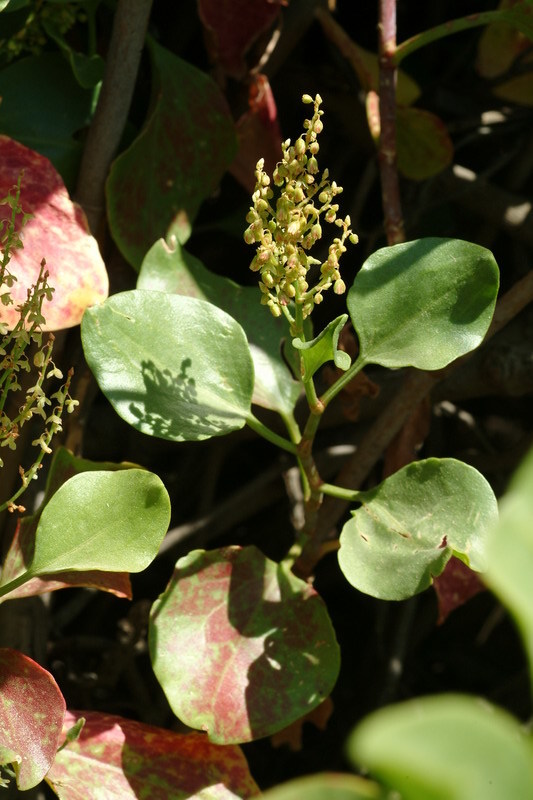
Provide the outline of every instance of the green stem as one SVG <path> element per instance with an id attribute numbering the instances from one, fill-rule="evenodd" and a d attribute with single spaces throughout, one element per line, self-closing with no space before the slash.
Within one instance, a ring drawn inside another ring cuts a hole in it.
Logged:
<path id="1" fill-rule="evenodd" d="M 284 450 L 296 456 L 298 455 L 297 447 L 295 443 L 279 435 L 267 427 L 250 412 L 246 418 L 246 423 L 257 433 L 272 443 Z"/>
<path id="2" fill-rule="evenodd" d="M 443 23 L 428 30 L 415 35 L 397 46 L 392 60 L 397 67 L 404 58 L 419 49 L 435 41 L 455 33 L 496 22 L 506 21 L 515 27 L 519 27 L 516 23 L 516 15 L 509 11 L 503 10 L 493 10 L 470 15 Z"/>
<path id="3" fill-rule="evenodd" d="M 359 502 L 361 492 L 354 490 L 352 490 L 327 483 L 322 483 L 320 488 L 321 488 L 322 493 L 327 495 L 351 502 Z"/>
<path id="4" fill-rule="evenodd" d="M 286 427 L 292 442 L 297 445 L 301 441 L 302 435 L 298 424 L 292 412 L 287 414 L 283 412 L 279 412 L 282 419 Z"/>
<path id="5" fill-rule="evenodd" d="M 360 355 L 353 364 L 334 382 L 324 393 L 321 397 L 320 400 L 325 408 L 331 401 L 366 365 L 365 361 Z"/>
<path id="6" fill-rule="evenodd" d="M 25 572 L 24 574 L 14 579 L 5 585 L 0 587 L 0 597 L 8 594 L 12 591 L 36 576 L 29 572 Z"/>

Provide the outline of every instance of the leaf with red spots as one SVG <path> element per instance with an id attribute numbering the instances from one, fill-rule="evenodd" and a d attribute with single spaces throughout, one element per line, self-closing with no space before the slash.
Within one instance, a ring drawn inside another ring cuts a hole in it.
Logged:
<path id="1" fill-rule="evenodd" d="M 193 551 L 177 562 L 174 574 L 165 592 L 152 608 L 149 637 L 153 668 L 176 715 L 190 727 L 205 730 L 213 742 L 224 744 L 249 741 L 275 733 L 318 706 L 329 694 L 337 678 L 339 667 L 339 650 L 324 602 L 311 586 L 294 575 L 287 564 L 270 561 L 256 547 L 228 547 L 208 552 L 201 550 Z"/>
<path id="2" fill-rule="evenodd" d="M 273 25 L 280 13 L 280 6 L 288 4 L 282 0 L 209 0 L 198 0 L 198 8 L 200 17 L 208 35 L 208 45 L 212 59 L 224 72 L 236 79 L 242 79 L 248 71 L 245 56 L 255 41 Z"/>
<path id="3" fill-rule="evenodd" d="M 54 679 L 49 673 L 30 658 L 14 650 L 2 647 L 0 654 L 0 764 L 13 764 L 18 787 L 22 790 L 27 790 L 37 785 L 47 773 L 56 754 L 65 711 L 65 701 Z"/>
<path id="4" fill-rule="evenodd" d="M 236 151 L 236 139 L 233 122 L 224 98 L 215 83 L 207 75 L 152 41 L 150 47 L 153 72 L 153 111 L 143 130 L 130 147 L 114 161 L 107 183 L 108 217 L 112 235 L 123 254 L 134 267 L 139 268 L 144 256 L 155 240 L 166 235 L 170 228 L 183 243 L 190 233 L 190 226 L 203 202 L 215 189 Z"/>
<path id="5" fill-rule="evenodd" d="M 249 772 L 245 757 L 237 746 L 219 747 L 210 743 L 205 736 L 195 734 L 183 735 L 116 716 L 92 712 L 67 713 L 64 728 L 66 732 L 81 715 L 86 721 L 79 738 L 60 751 L 46 779 L 61 800 L 134 800 L 145 797 L 151 800 L 233 800 L 258 796 L 259 791 Z"/>
<path id="6" fill-rule="evenodd" d="M 452 557 L 441 575 L 435 578 L 434 587 L 437 597 L 439 614 L 437 624 L 441 624 L 446 620 L 450 613 L 465 603 L 474 596 L 486 588 L 477 573 L 472 570 L 456 557 Z"/>
<path id="7" fill-rule="evenodd" d="M 18 280 L 10 291 L 14 304 L 0 309 L 0 320 L 12 328 L 19 319 L 15 307 L 26 299 L 27 291 L 37 280 L 42 259 L 46 260 L 50 285 L 55 289 L 52 301 L 44 303 L 43 311 L 46 321 L 45 330 L 59 330 L 79 324 L 86 308 L 105 299 L 108 293 L 108 276 L 95 239 L 90 235 L 86 218 L 81 208 L 70 200 L 62 179 L 48 159 L 7 136 L 0 136 L 0 160 L 2 164 L 0 175 L 0 197 L 6 197 L 22 174 L 20 204 L 24 212 L 33 216 L 22 229 L 23 248 L 13 251 L 9 269 Z M 11 208 L 6 204 L 0 206 L 0 221 L 11 217 Z"/>
<path id="8" fill-rule="evenodd" d="M 5 559 L 2 569 L 2 584 L 6 585 L 25 572 L 33 558 L 36 531 L 42 510 L 56 491 L 70 478 L 83 472 L 99 470 L 114 470 L 131 468 L 131 464 L 116 464 L 109 462 L 96 462 L 76 457 L 65 448 L 59 448 L 52 459 L 43 501 L 37 512 L 20 520 Z M 132 598 L 131 585 L 128 573 L 106 572 L 93 570 L 57 573 L 52 576 L 41 576 L 32 579 L 0 598 L 0 603 L 5 600 L 24 597 L 76 586 L 87 586 L 109 592 L 121 597 Z"/>

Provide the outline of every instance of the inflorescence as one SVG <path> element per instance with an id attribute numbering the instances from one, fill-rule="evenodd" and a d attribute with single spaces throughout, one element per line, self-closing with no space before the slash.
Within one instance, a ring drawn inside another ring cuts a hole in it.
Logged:
<path id="1" fill-rule="evenodd" d="M 318 136 L 323 129 L 321 104 L 322 98 L 317 94 L 314 100 L 310 95 L 303 95 L 302 102 L 314 105 L 313 117 L 304 121 L 304 132 L 293 144 L 287 139 L 282 145 L 282 159 L 276 166 L 271 180 L 264 170 L 264 159 L 258 162 L 256 168 L 256 186 L 252 197 L 253 205 L 245 218 L 249 225 L 244 234 L 245 242 L 259 246 L 249 268 L 260 273 L 261 304 L 268 306 L 275 317 L 284 314 L 293 325 L 294 319 L 291 308 L 297 307 L 303 320 L 310 315 L 314 306 L 323 301 L 323 292 L 332 286 L 336 294 L 343 294 L 347 288 L 339 273 L 339 259 L 346 250 L 345 239 L 355 244 L 359 239 L 352 231 L 350 217 L 338 218 L 339 205 L 334 201 L 343 189 L 330 179 L 327 169 L 320 175 L 316 156 L 319 150 Z M 311 256 L 309 251 L 322 236 L 322 221 L 335 224 L 342 232 L 330 245 L 327 259 L 322 262 Z M 320 266 L 320 273 L 314 286 L 309 285 L 309 270 L 313 265 Z M 281 190 L 274 206 L 274 192 L 271 183 Z"/>

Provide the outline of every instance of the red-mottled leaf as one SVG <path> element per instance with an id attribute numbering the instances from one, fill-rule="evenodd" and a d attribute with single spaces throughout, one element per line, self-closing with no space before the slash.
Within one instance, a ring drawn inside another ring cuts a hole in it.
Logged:
<path id="1" fill-rule="evenodd" d="M 139 267 L 146 252 L 156 239 L 165 236 L 170 228 L 183 243 L 190 233 L 190 226 L 202 203 L 215 189 L 236 152 L 236 139 L 233 122 L 223 96 L 214 82 L 207 75 L 152 41 L 150 46 L 153 74 L 153 111 L 141 133 L 127 150 L 118 157 L 112 166 L 107 184 L 108 217 L 112 234 L 121 251 L 134 267 Z"/>
<path id="2" fill-rule="evenodd" d="M 37 279 L 42 259 L 46 260 L 50 285 L 55 289 L 52 301 L 44 303 L 43 311 L 46 321 L 45 330 L 58 330 L 79 324 L 86 308 L 105 299 L 108 293 L 108 276 L 96 242 L 90 234 L 85 216 L 81 208 L 70 200 L 62 179 L 49 160 L 7 136 L 0 136 L 0 160 L 2 164 L 0 175 L 0 198 L 5 197 L 16 183 L 22 172 L 20 203 L 24 212 L 34 215 L 22 229 L 23 248 L 13 251 L 9 268 L 18 280 L 10 291 L 14 304 L 0 309 L 0 319 L 12 328 L 17 322 L 16 306 L 26 299 L 27 290 Z M 10 218 L 12 209 L 7 205 L 0 205 L 0 219 Z"/>
<path id="3" fill-rule="evenodd" d="M 443 123 L 436 115 L 422 109 L 398 107 L 397 112 L 397 145 L 398 167 L 404 176 L 413 180 L 424 180 L 437 174 L 449 165 L 453 157 L 453 144 Z"/>
<path id="4" fill-rule="evenodd" d="M 281 159 L 281 134 L 275 100 L 268 79 L 265 75 L 257 74 L 251 78 L 249 105 L 249 110 L 243 114 L 237 123 L 236 127 L 239 144 L 239 149 L 236 157 L 230 167 L 230 171 L 246 190 L 251 194 L 255 187 L 255 167 L 260 158 L 264 159 L 266 172 L 272 174 L 276 164 Z"/>
<path id="5" fill-rule="evenodd" d="M 295 577 L 286 564 L 270 561 L 255 547 L 229 547 L 209 552 L 198 550 L 179 560 L 166 591 L 152 607 L 149 638 L 153 667 L 175 713 L 189 726 L 206 731 L 212 741 L 225 744 L 248 741 L 275 733 L 318 706 L 329 694 L 337 678 L 339 667 L 339 650 L 325 605 L 314 589 L 307 583 Z"/>
<path id="6" fill-rule="evenodd" d="M 65 448 L 58 448 L 51 463 L 44 498 L 40 508 L 34 515 L 23 517 L 20 521 L 3 564 L 1 584 L 6 585 L 26 571 L 33 558 L 35 534 L 42 510 L 56 491 L 70 478 L 77 474 L 89 471 L 126 469 L 134 465 L 125 463 L 119 464 L 108 462 L 96 462 L 76 457 Z M 0 598 L 0 602 L 10 599 L 23 597 L 75 586 L 88 586 L 131 599 L 131 586 L 129 576 L 125 573 L 93 571 L 55 573 L 52 577 L 42 576 L 32 579 Z"/>
<path id="7" fill-rule="evenodd" d="M 58 746 L 65 710 L 65 701 L 54 679 L 49 673 L 30 658 L 14 650 L 3 647 L 0 651 L 0 764 L 13 764 L 19 789 L 26 790 L 38 784 L 50 768 Z"/>
<path id="8" fill-rule="evenodd" d="M 86 721 L 79 738 L 60 751 L 46 779 L 61 800 L 135 800 L 142 798 L 153 800 L 233 800 L 253 797 L 260 793 L 249 772 L 244 756 L 237 746 L 219 747 L 210 743 L 205 736 L 197 734 L 183 735 L 116 716 L 91 712 L 66 712 L 65 733 L 81 715 Z"/>
<path id="9" fill-rule="evenodd" d="M 486 588 L 477 573 L 472 570 L 456 557 L 452 557 L 446 566 L 442 574 L 434 579 L 434 588 L 437 596 L 438 606 L 438 617 L 437 624 L 442 624 L 447 618 L 451 612 L 465 603 L 474 596 Z"/>
<path id="10" fill-rule="evenodd" d="M 245 56 L 249 49 L 259 36 L 271 27 L 280 13 L 280 6 L 288 4 L 282 0 L 212 0 L 198 0 L 199 15 L 208 33 L 208 46 L 213 61 L 229 75 L 237 79 L 243 78 L 247 71 Z"/>

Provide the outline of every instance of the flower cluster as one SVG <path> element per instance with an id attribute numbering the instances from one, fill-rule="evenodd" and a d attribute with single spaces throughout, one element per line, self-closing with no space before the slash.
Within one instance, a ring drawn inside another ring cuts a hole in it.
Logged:
<path id="1" fill-rule="evenodd" d="M 54 338 L 51 333 L 44 344 L 42 328 L 45 322 L 43 303 L 52 299 L 53 290 L 49 285 L 45 259 L 41 262 L 39 274 L 35 284 L 28 289 L 26 300 L 17 307 L 18 321 L 11 331 L 1 320 L 1 308 L 13 303 L 10 290 L 17 278 L 8 269 L 14 249 L 22 247 L 20 229 L 29 217 L 20 208 L 20 178 L 17 186 L 0 203 L 9 207 L 9 214 L 0 220 L 0 447 L 15 450 L 22 426 L 37 416 L 43 419 L 41 434 L 31 444 L 40 448 L 32 466 L 25 470 L 19 466 L 21 486 L 11 499 L 0 506 L 0 510 L 7 508 L 11 511 L 24 509 L 14 503 L 27 486 L 30 480 L 36 476 L 44 454 L 51 452 L 50 444 L 54 435 L 62 430 L 62 411 L 72 412 L 78 402 L 70 397 L 69 390 L 72 372 L 56 392 L 48 396 L 44 386 L 52 377 L 63 382 L 63 375 L 52 359 Z M 34 384 L 27 389 L 23 389 L 22 373 L 35 373 Z M 17 398 L 19 394 L 24 394 L 20 402 Z M 0 468 L 4 463 L 0 457 Z"/>
<path id="2" fill-rule="evenodd" d="M 336 217 L 339 209 L 336 199 L 343 189 L 330 179 L 327 169 L 320 175 L 316 156 L 319 150 L 318 136 L 323 128 L 320 96 L 303 95 L 304 104 L 314 104 L 314 115 L 304 122 L 304 132 L 293 144 L 287 139 L 282 146 L 282 160 L 277 164 L 271 180 L 264 170 L 264 159 L 259 160 L 256 169 L 256 187 L 252 196 L 253 204 L 246 218 L 249 225 L 243 236 L 247 244 L 259 244 L 257 252 L 250 265 L 251 269 L 260 273 L 261 302 L 269 307 L 274 316 L 285 315 L 292 324 L 294 319 L 291 313 L 292 302 L 304 320 L 312 311 L 314 306 L 322 301 L 324 291 L 333 286 L 335 293 L 342 294 L 346 288 L 339 271 L 339 259 L 346 250 L 346 238 L 355 244 L 358 240 L 350 227 L 350 217 Z M 341 230 L 330 246 L 327 259 L 321 262 L 308 253 L 322 235 L 322 222 L 333 223 Z M 313 286 L 309 286 L 309 269 L 315 265 L 320 267 L 318 278 Z M 273 185 L 281 190 L 275 202 Z"/>

